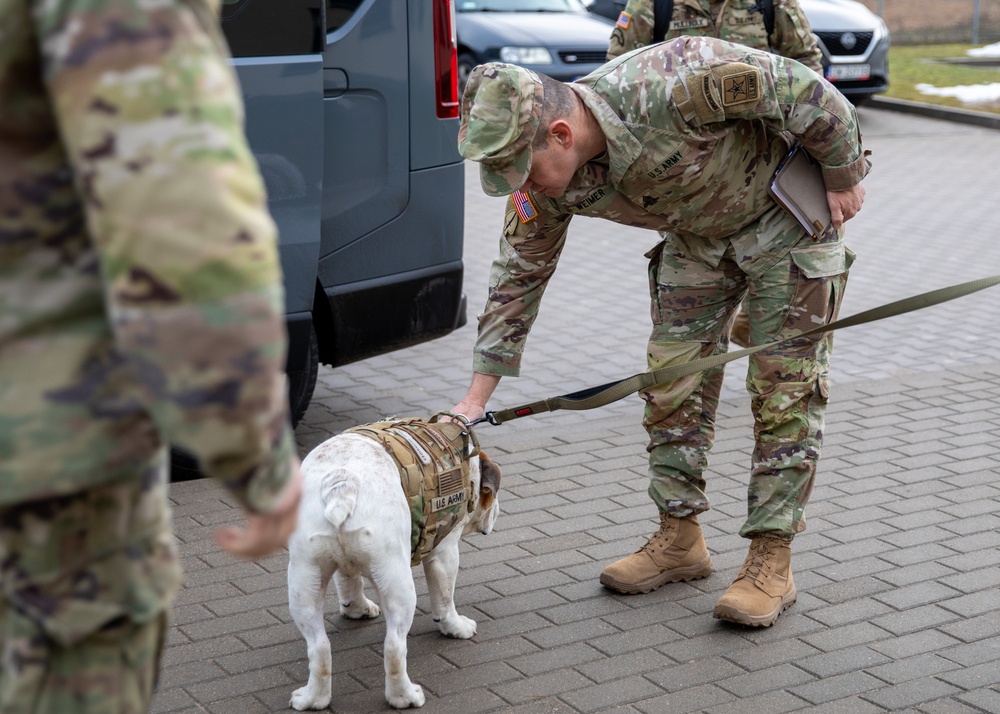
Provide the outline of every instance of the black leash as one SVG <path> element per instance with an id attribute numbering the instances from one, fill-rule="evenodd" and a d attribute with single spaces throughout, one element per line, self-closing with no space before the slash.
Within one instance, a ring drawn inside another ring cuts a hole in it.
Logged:
<path id="1" fill-rule="evenodd" d="M 859 313 L 781 340 L 736 351 L 718 354 L 684 363 L 634 375 L 628 378 L 568 394 L 534 402 L 510 409 L 487 411 L 484 417 L 468 422 L 469 427 L 485 422 L 495 425 L 534 414 L 564 409 L 575 410 L 588 410 L 606 405 L 645 388 L 673 381 L 797 339 L 879 320 L 932 306 L 1000 284 L 1000 274 L 916 295 Z"/>

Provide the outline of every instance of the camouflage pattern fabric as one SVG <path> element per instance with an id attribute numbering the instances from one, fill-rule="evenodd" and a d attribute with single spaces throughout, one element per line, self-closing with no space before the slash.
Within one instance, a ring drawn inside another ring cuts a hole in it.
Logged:
<path id="1" fill-rule="evenodd" d="M 0 631 L 23 633 L 3 638 L 4 682 L 0 695 L 4 707 L 19 662 L 79 646 L 122 616 L 137 626 L 163 616 L 177 587 L 179 574 L 154 514 L 165 511 L 166 442 L 185 448 L 250 511 L 270 510 L 290 478 L 293 450 L 283 372 L 285 352 L 282 288 L 275 227 L 267 212 L 263 185 L 243 134 L 241 97 L 217 23 L 218 7 L 203 1 L 103 0 L 0 0 L 0 333 L 0 515 L 4 549 Z M 100 546 L 86 533 L 122 519 L 127 497 L 118 494 L 72 523 L 56 525 L 62 503 L 91 500 L 118 488 L 142 488 L 144 518 L 155 520 L 157 532 L 137 540 L 111 539 Z M 121 684 L 110 670 L 103 679 L 81 676 L 65 686 L 110 691 Z M 42 535 L 81 557 L 73 561 L 52 547 L 35 557 Z M 112 639 L 134 636 L 149 642 L 148 632 L 120 628 Z M 29 646 L 24 644 L 28 622 L 38 629 Z M 59 705 L 45 711 L 83 711 Z"/>
<path id="2" fill-rule="evenodd" d="M 630 53 L 570 85 L 600 125 L 607 139 L 608 153 L 579 168 L 562 198 L 527 192 L 536 215 L 525 221 L 508 201 L 499 255 L 492 267 L 488 302 L 481 316 L 473 361 L 475 372 L 516 377 L 524 347 L 546 286 L 556 267 L 573 215 L 587 215 L 664 232 L 660 254 L 683 259 L 686 268 L 663 273 L 681 281 L 675 286 L 663 278 L 653 293 L 654 330 L 650 340 L 650 367 L 659 367 L 722 349 L 724 328 L 744 292 L 749 291 L 752 338 L 757 342 L 799 330 L 800 322 L 780 316 L 805 314 L 828 323 L 841 296 L 822 309 L 812 298 L 790 298 L 843 283 L 848 263 L 841 233 L 830 230 L 817 245 L 770 199 L 766 188 L 792 137 L 808 149 L 821 163 L 828 190 L 843 190 L 860 182 L 869 170 L 854 109 L 834 87 L 797 61 L 710 38 L 683 38 Z M 779 462 L 812 473 L 821 437 L 823 398 L 797 397 L 784 414 L 768 415 L 781 401 L 782 381 L 807 383 L 822 395 L 829 344 L 810 345 L 806 350 L 794 344 L 756 357 L 751 366 L 755 416 L 763 427 L 758 436 L 753 503 L 805 502 L 811 476 L 776 476 Z M 712 433 L 721 372 L 658 387 L 647 395 L 650 460 L 656 501 L 679 512 L 707 509 L 702 480 Z M 791 535 L 802 524 L 795 512 L 749 527 Z M 824 270 L 806 275 L 791 268 L 812 252 Z M 701 273 L 712 276 L 709 288 L 697 282 Z M 792 424 L 806 425 L 793 435 Z M 771 367 L 787 358 L 780 371 Z M 768 495 L 785 489 L 792 495 Z"/>
<path id="3" fill-rule="evenodd" d="M 671 40 L 684 35 L 714 37 L 760 50 L 766 50 L 799 61 L 817 72 L 822 72 L 822 53 L 810 29 L 809 23 L 797 0 L 773 0 L 775 18 L 773 35 L 769 37 L 761 11 L 757 8 L 758 0 L 727 0 L 720 4 L 711 0 L 674 0 L 673 14 L 663 40 Z M 609 60 L 653 43 L 655 0 L 628 0 L 624 13 L 612 31 L 607 56 Z"/>
<path id="4" fill-rule="evenodd" d="M 845 248 L 841 232 L 829 230 L 819 243 L 802 234 L 799 225 L 780 208 L 774 208 L 749 229 L 762 241 L 799 236 L 799 241 L 783 259 L 759 275 L 746 275 L 728 250 L 716 268 L 688 257 L 682 249 L 665 241 L 649 253 L 653 327 L 647 349 L 650 370 L 728 351 L 728 325 L 742 296 L 747 293 L 753 345 L 793 336 L 836 319 L 854 254 Z M 748 493 L 748 517 L 739 534 L 747 537 L 762 535 L 790 539 L 805 528 L 804 509 L 812 487 L 821 450 L 825 410 L 829 396 L 829 373 L 833 335 L 804 338 L 750 356 L 746 383 L 755 420 L 755 442 Z M 717 368 L 639 393 L 646 403 L 643 423 L 649 433 L 650 495 L 661 510 L 681 518 L 709 509 L 704 475 L 714 438 L 715 419 L 724 370 Z"/>
<path id="5" fill-rule="evenodd" d="M 538 127 L 543 103 L 543 91 L 540 81 L 533 71 L 493 63 L 473 72 L 467 82 L 463 100 L 463 120 L 458 137 L 460 149 L 466 158 L 480 163 L 481 183 L 486 193 L 492 196 L 503 196 L 509 194 L 508 185 L 523 185 L 531 166 L 530 145 Z M 473 98 L 478 98 L 474 105 Z"/>
<path id="6" fill-rule="evenodd" d="M 283 301 L 274 226 L 267 212 L 262 182 L 242 132 L 242 102 L 215 18 L 218 8 L 201 2 L 71 0 L 55 4 L 23 0 L 0 0 L 4 25 L 0 53 L 0 329 L 0 504 L 16 503 L 132 477 L 156 460 L 163 434 L 200 458 L 206 473 L 221 478 L 243 504 L 256 511 L 269 509 L 288 479 L 292 441 L 285 407 Z"/>
<path id="7" fill-rule="evenodd" d="M 96 487 L 78 494 L 0 508 L 0 657 L 0 714 L 35 712 L 136 712 L 147 712 L 165 635 L 167 616 L 163 605 L 179 587 L 181 574 L 166 501 L 167 475 L 162 465 L 133 481 Z"/>

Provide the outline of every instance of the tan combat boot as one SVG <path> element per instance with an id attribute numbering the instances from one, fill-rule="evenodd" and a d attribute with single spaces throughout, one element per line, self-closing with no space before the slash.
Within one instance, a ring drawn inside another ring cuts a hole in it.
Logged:
<path id="1" fill-rule="evenodd" d="M 688 581 L 706 577 L 714 570 L 696 515 L 678 519 L 660 511 L 660 529 L 649 538 L 648 542 L 633 554 L 606 567 L 601 574 L 600 581 L 607 588 L 626 594 L 648 593 L 669 582 Z"/>
<path id="2" fill-rule="evenodd" d="M 796 599 L 796 591 L 790 565 L 791 554 L 789 541 L 761 536 L 752 540 L 746 560 L 739 574 L 727 591 L 718 601 L 714 611 L 714 617 L 750 626 L 771 626 L 782 612 L 792 605 Z"/>

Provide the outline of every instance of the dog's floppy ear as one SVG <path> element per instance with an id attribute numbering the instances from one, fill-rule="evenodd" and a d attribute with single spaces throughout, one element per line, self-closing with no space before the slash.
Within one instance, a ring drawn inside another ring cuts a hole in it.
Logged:
<path id="1" fill-rule="evenodd" d="M 485 509 L 489 508 L 495 499 L 499 491 L 501 478 L 501 471 L 499 465 L 485 454 L 480 452 L 480 483 L 479 496 L 481 507 Z"/>

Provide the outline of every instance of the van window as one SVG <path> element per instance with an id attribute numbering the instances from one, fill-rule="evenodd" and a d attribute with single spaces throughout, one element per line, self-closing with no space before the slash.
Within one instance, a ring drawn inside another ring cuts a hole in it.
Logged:
<path id="1" fill-rule="evenodd" d="M 323 51 L 325 38 L 320 30 L 322 26 L 323 0 L 224 0 L 221 15 L 223 30 L 234 57 L 277 56 L 315 54 Z M 341 0 L 328 0 L 339 5 Z"/>
<path id="2" fill-rule="evenodd" d="M 327 0 L 326 5 L 326 26 L 327 32 L 332 32 L 343 26 L 350 18 L 358 8 L 363 0 Z"/>

